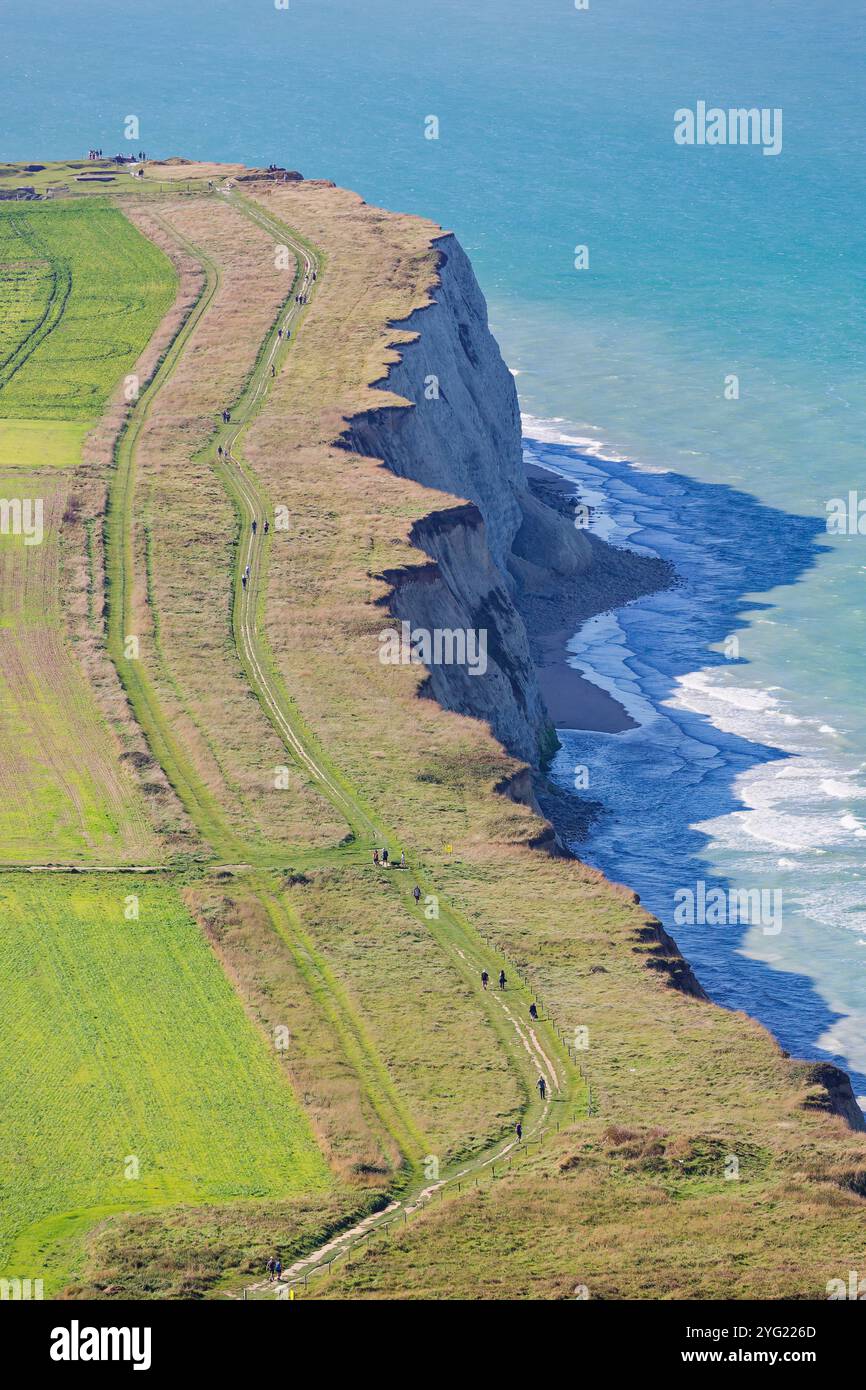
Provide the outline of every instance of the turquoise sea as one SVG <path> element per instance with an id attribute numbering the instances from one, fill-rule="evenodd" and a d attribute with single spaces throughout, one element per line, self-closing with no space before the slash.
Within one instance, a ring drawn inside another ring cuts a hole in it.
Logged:
<path id="1" fill-rule="evenodd" d="M 637 890 L 671 928 L 716 998 L 759 1016 L 793 1052 L 840 1060 L 866 1095 L 866 537 L 826 535 L 826 502 L 866 486 L 863 452 L 866 415 L 864 10 L 852 0 L 653 0 L 533 0 L 293 0 L 282 10 L 270 0 L 138 0 L 133 7 L 103 0 L 5 0 L 0 18 L 3 46 L 1 157 L 29 159 L 122 149 L 125 117 L 139 116 L 141 145 L 152 154 L 280 163 L 356 188 L 370 201 L 431 216 L 458 233 L 473 260 L 522 399 L 529 453 L 579 482 L 592 501 L 595 529 L 674 558 L 684 583 L 576 634 L 573 658 L 590 677 L 619 693 L 640 723 L 627 736 L 565 734 L 555 773 L 568 786 L 580 765 L 606 810 L 579 852 Z M 701 881 L 783 892 L 783 928 L 673 925 L 675 891 Z M 783 150 L 769 158 L 757 146 L 677 146 L 674 111 L 697 105 L 782 109 Z M 575 270 L 575 247 L 589 247 L 589 269 Z M 439 139 L 425 140 L 426 117 L 439 117 Z M 725 379 L 737 377 L 739 398 L 726 399 Z"/>

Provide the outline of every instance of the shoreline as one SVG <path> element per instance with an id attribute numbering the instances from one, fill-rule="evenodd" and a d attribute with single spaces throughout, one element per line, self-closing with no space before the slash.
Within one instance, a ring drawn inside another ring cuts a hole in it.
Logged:
<path id="1" fill-rule="evenodd" d="M 618 734 L 639 726 L 616 697 L 581 674 L 569 661 L 568 645 L 588 619 L 618 608 L 676 582 L 673 567 L 659 557 L 655 583 L 647 582 L 650 576 L 646 560 L 622 549 L 618 554 L 634 556 L 633 575 L 623 576 L 602 604 L 591 595 L 600 593 L 596 574 L 588 587 L 583 576 L 569 583 L 564 581 L 557 594 L 523 602 L 534 663 L 541 692 L 556 731 L 565 730 Z M 579 496 L 577 486 L 543 465 L 523 460 L 531 488 L 549 505 L 571 518 L 574 512 L 574 500 Z"/>
<path id="2" fill-rule="evenodd" d="M 536 455 L 552 449 L 550 475 L 560 458 L 565 472 L 559 492 L 595 496 L 615 544 L 651 544 L 675 559 L 682 583 L 593 623 L 578 619 L 566 639 L 581 661 L 641 722 L 623 740 L 587 726 L 563 731 L 549 774 L 560 795 L 549 807 L 570 850 L 611 879 L 627 884 L 670 932 L 713 1001 L 759 1020 L 790 1053 L 844 1069 L 862 1106 L 866 1100 L 866 1058 L 862 1044 L 866 999 L 856 968 L 858 937 L 852 915 L 858 904 L 856 879 L 848 885 L 833 864 L 847 854 L 839 813 L 851 796 L 849 763 L 834 756 L 823 715 L 790 709 L 788 699 L 736 667 L 719 650 L 728 635 L 751 626 L 743 620 L 745 594 L 759 613 L 771 588 L 796 582 L 809 567 L 822 532 L 813 519 L 781 512 L 736 489 L 668 473 L 632 473 L 627 462 L 586 456 L 578 446 L 539 438 L 529 430 L 525 436 L 527 459 L 546 472 Z M 740 891 L 763 887 L 783 892 L 786 907 L 784 935 L 763 934 L 759 923 L 730 923 L 721 936 L 710 924 L 676 925 L 674 888 L 702 880 Z M 760 540 L 751 550 L 721 552 L 705 541 L 720 530 L 735 535 L 748 530 Z M 590 797 L 598 814 L 562 818 L 562 799 L 588 807 Z M 586 791 L 572 788 L 575 766 L 588 767 Z"/>

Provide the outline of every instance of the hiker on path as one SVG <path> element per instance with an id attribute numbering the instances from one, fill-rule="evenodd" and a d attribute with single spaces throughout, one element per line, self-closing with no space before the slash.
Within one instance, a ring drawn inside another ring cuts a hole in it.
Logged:
<path id="1" fill-rule="evenodd" d="M 222 446 L 218 446 L 218 457 L 222 458 L 223 452 Z"/>
<path id="2" fill-rule="evenodd" d="M 275 365 L 271 364 L 271 374 L 272 378 L 275 377 Z"/>
<path id="3" fill-rule="evenodd" d="M 278 332 L 278 339 L 282 340 L 283 334 L 283 329 L 279 327 Z"/>
<path id="4" fill-rule="evenodd" d="M 416 885 L 413 890 L 413 895 L 416 905 L 419 903 L 421 895 L 421 889 Z"/>
<path id="5" fill-rule="evenodd" d="M 382 848 L 382 863 L 384 866 L 388 866 L 389 860 L 389 853 L 387 848 Z"/>
<path id="6" fill-rule="evenodd" d="M 379 852 L 377 847 L 373 851 L 373 861 L 374 865 L 379 866 Z"/>
<path id="7" fill-rule="evenodd" d="M 515 1127 L 516 1136 L 518 1143 L 522 1141 L 522 1124 L 518 1121 Z"/>
<path id="8" fill-rule="evenodd" d="M 500 990 L 505 990 L 506 984 L 506 976 L 504 970 L 505 969 L 501 969 L 499 975 L 498 981 Z"/>
<path id="9" fill-rule="evenodd" d="M 544 1076 L 540 1076 L 536 1084 L 540 1097 L 544 1102 L 546 1096 L 547 1085 Z"/>
<path id="10" fill-rule="evenodd" d="M 282 1271 L 282 1265 L 281 1261 L 278 1256 L 275 1262 L 274 1272 L 276 1281 L 280 1282 Z"/>
<path id="11" fill-rule="evenodd" d="M 266 519 L 264 523 L 264 533 L 266 536 L 269 532 L 270 527 L 269 524 L 269 520 Z"/>
<path id="12" fill-rule="evenodd" d="M 242 586 L 245 591 L 247 584 L 247 575 L 243 573 L 242 578 Z"/>
<path id="13" fill-rule="evenodd" d="M 251 525 L 253 535 L 255 535 L 257 531 L 257 523 L 256 519 L 253 519 Z"/>
<path id="14" fill-rule="evenodd" d="M 276 1263 L 275 1258 L 271 1255 L 267 1263 L 268 1282 L 272 1282 L 274 1277 L 274 1272 Z"/>
<path id="15" fill-rule="evenodd" d="M 483 970 L 481 973 L 482 986 L 485 991 L 488 988 L 489 976 L 487 971 Z"/>
<path id="16" fill-rule="evenodd" d="M 530 1018 L 534 1021 L 538 1021 L 538 1016 L 537 1007 L 535 1003 L 530 1004 L 529 1012 Z"/>

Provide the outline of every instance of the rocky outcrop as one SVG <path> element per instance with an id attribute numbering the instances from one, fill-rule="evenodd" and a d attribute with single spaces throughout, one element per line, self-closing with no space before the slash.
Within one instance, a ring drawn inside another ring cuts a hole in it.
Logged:
<path id="1" fill-rule="evenodd" d="M 807 1063 L 795 1062 L 794 1067 L 802 1076 L 807 1088 L 804 1104 L 805 1108 L 822 1110 L 841 1117 L 852 1130 L 866 1131 L 866 1121 L 854 1094 L 850 1079 L 846 1072 L 829 1062 Z"/>

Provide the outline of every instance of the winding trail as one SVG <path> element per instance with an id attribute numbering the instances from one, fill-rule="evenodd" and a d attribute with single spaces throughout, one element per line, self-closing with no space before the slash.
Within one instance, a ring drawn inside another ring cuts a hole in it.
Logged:
<path id="1" fill-rule="evenodd" d="M 560 1114 L 583 1107 L 584 1087 L 568 1049 L 549 1022 L 528 1023 L 528 1010 L 533 998 L 510 963 L 432 886 L 422 866 L 407 864 L 407 871 L 385 871 L 389 886 L 401 897 L 401 906 L 424 925 L 477 996 L 520 1083 L 525 1099 L 523 1145 L 511 1135 L 431 1176 L 431 1155 L 423 1155 L 423 1140 L 385 1079 L 371 1097 L 381 1120 L 405 1159 L 403 1195 L 294 1263 L 279 1286 L 263 1281 L 250 1287 L 251 1296 L 283 1296 L 393 1221 L 404 1221 L 434 1200 L 508 1161 L 551 1128 L 556 1105 Z M 238 512 L 240 534 L 233 585 L 232 626 L 239 659 L 256 698 L 295 762 L 346 821 L 354 840 L 373 847 L 396 839 L 331 762 L 284 687 L 262 628 L 270 544 L 277 543 L 270 500 L 242 455 L 243 436 L 267 397 L 270 383 L 289 351 L 296 350 L 296 332 L 322 272 L 317 251 L 271 214 L 233 191 L 216 193 L 295 254 L 297 270 L 290 294 L 264 343 L 243 394 L 230 409 L 231 420 L 218 423 L 208 447 L 215 468 Z M 248 882 L 273 916 L 276 896 L 262 879 L 262 858 L 252 861 L 183 757 L 158 709 L 158 696 L 137 663 L 124 658 L 123 639 L 134 575 L 132 536 L 136 442 L 153 400 L 215 294 L 220 271 L 204 251 L 181 235 L 166 217 L 163 224 L 205 268 L 205 289 L 135 411 L 118 450 L 119 478 L 109 548 L 109 576 L 113 590 L 109 613 L 109 647 L 153 749 L 200 831 L 216 853 L 235 858 L 254 871 Z M 357 1070 L 387 1072 L 366 1040 L 361 1024 L 338 999 L 334 1023 Z M 282 933 L 290 950 L 303 953 L 305 963 L 327 987 L 329 968 L 297 927 Z M 507 991 L 479 989 L 482 968 L 493 978 L 502 967 L 511 980 Z M 414 883 L 437 902 L 434 916 L 414 903 L 411 890 Z M 546 1098 L 538 1097 L 535 1085 L 544 1077 Z M 335 853 L 331 850 L 317 856 L 324 862 Z"/>

